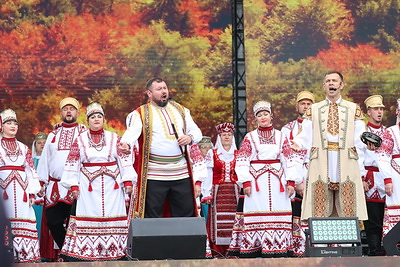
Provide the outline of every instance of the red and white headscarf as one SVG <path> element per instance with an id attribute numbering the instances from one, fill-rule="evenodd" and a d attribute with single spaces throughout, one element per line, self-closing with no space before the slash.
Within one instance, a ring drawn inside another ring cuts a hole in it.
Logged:
<path id="1" fill-rule="evenodd" d="M 234 125 L 231 123 L 222 123 L 216 126 L 217 133 L 218 135 L 224 132 L 229 132 L 233 133 L 235 128 L 234 129 Z"/>

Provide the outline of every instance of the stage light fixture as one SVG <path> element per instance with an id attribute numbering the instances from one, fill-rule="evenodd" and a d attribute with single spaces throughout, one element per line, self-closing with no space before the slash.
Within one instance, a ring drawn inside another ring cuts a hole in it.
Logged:
<path id="1" fill-rule="evenodd" d="M 326 217 L 322 218 L 309 218 L 308 223 L 309 228 L 306 233 L 306 256 L 315 257 L 349 256 L 361 256 L 362 252 L 359 221 L 357 217 Z"/>

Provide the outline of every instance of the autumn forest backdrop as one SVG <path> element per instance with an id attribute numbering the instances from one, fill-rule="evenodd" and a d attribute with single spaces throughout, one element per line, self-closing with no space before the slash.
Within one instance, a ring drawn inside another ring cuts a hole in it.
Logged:
<path id="1" fill-rule="evenodd" d="M 122 134 L 125 128 L 125 116 L 144 102 L 143 86 L 148 78 L 158 76 L 165 78 L 172 92 L 173 98 L 188 107 L 204 135 L 215 137 L 215 124 L 232 120 L 232 49 L 231 0 L 0 0 L 0 109 L 10 107 L 16 110 L 20 124 L 18 139 L 29 145 L 37 131 L 51 132 L 52 125 L 60 121 L 58 103 L 64 96 L 75 96 L 84 106 L 95 100 L 101 102 L 105 109 L 107 120 L 107 128 Z M 400 86 L 400 47 L 399 0 L 244 0 L 247 96 L 249 113 L 254 102 L 262 98 L 273 101 L 274 124 L 279 128 L 294 117 L 294 98 L 298 91 L 307 89 L 317 94 L 318 101 L 323 98 L 322 86 L 322 75 L 326 70 L 337 69 L 344 73 L 346 82 L 345 97 L 361 104 L 369 94 L 381 93 L 388 108 L 386 124 L 394 124 L 394 102 L 400 95 L 397 91 Z M 79 123 L 87 123 L 83 108 L 79 118 Z"/>

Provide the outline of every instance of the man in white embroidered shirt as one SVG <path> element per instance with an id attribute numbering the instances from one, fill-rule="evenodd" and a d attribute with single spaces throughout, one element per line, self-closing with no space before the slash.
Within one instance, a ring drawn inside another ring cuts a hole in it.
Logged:
<path id="1" fill-rule="evenodd" d="M 195 216 L 197 212 L 195 198 L 200 195 L 200 182 L 193 183 L 197 180 L 193 175 L 186 146 L 200 141 L 202 137 L 201 131 L 193 120 L 188 109 L 177 103 L 169 100 L 169 91 L 165 81 L 160 78 L 151 78 L 146 85 L 146 91 L 149 101 L 128 115 L 126 121 L 127 129 L 121 140 L 120 150 L 128 154 L 137 140 L 139 145 L 139 154 L 135 164 L 139 176 L 137 184 L 137 195 L 134 205 L 134 217 L 141 218 L 157 218 L 170 216 L 175 217 L 188 217 Z"/>
<path id="2" fill-rule="evenodd" d="M 364 156 L 362 147 L 366 146 L 361 142 L 360 137 L 365 128 L 364 117 L 360 108 L 357 104 L 342 99 L 341 94 L 344 88 L 343 75 L 335 70 L 324 74 L 323 87 L 327 97 L 323 100 L 312 105 L 303 116 L 303 131 L 292 140 L 292 148 L 297 151 L 301 149 L 310 149 L 309 167 L 306 186 L 303 198 L 301 219 L 306 220 L 310 217 L 357 217 L 361 220 L 366 220 L 367 216 L 364 193 L 360 170 L 364 168 L 363 164 Z"/>

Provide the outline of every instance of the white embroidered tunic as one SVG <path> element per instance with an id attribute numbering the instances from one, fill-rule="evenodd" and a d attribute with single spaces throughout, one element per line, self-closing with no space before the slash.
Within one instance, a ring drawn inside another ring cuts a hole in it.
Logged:
<path id="1" fill-rule="evenodd" d="M 63 123 L 58 125 L 56 129 L 48 135 L 38 166 L 37 171 L 40 181 L 46 185 L 45 204 L 46 208 L 56 205 L 60 201 L 68 204 L 72 204 L 73 198 L 66 188 L 58 185 L 63 173 L 65 162 L 75 139 L 79 134 L 86 130 L 86 126 L 75 123 L 70 125 Z"/>
<path id="2" fill-rule="evenodd" d="M 148 169 L 147 179 L 152 180 L 177 180 L 189 177 L 186 160 L 182 153 L 183 147 L 180 148 L 175 137 L 174 127 L 178 136 L 187 135 L 191 135 L 193 143 L 201 141 L 202 135 L 200 130 L 193 120 L 188 109 L 184 108 L 185 116 L 185 122 L 177 108 L 169 103 L 164 107 L 159 107 L 151 104 L 150 106 L 152 117 L 152 133 L 151 140 L 150 157 Z M 142 133 L 143 124 L 139 112 L 136 110 L 129 114 L 126 120 L 127 129 L 120 142 L 126 142 L 132 146 Z M 196 171 L 193 178 L 195 181 L 202 180 L 196 177 Z M 183 131 L 186 124 L 186 132 Z"/>

